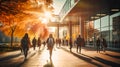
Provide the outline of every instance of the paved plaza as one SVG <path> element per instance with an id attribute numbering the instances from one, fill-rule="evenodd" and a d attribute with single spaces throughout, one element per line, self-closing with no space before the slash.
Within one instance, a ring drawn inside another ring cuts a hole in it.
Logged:
<path id="1" fill-rule="evenodd" d="M 81 54 L 76 52 L 76 48 L 73 48 L 71 53 L 69 50 L 69 47 L 67 46 L 63 46 L 61 47 L 57 47 L 57 48 L 55 47 L 53 51 L 53 54 L 51 59 L 49 59 L 49 53 L 46 47 L 45 48 L 37 49 L 34 51 L 32 47 L 29 51 L 29 54 L 26 61 L 25 59 L 24 61 L 24 57 L 20 50 L 18 51 L 3 53 L 1 54 L 0 59 L 0 67 L 119 67 L 120 65 L 120 54 L 119 52 L 109 51 L 108 51 L 105 53 L 101 51 L 101 53 L 98 53 L 94 50 L 96 49 L 86 47 L 82 47 L 82 51 Z"/>

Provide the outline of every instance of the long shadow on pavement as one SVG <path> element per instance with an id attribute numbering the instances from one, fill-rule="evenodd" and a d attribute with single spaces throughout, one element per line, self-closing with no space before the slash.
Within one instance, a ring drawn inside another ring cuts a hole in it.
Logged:
<path id="1" fill-rule="evenodd" d="M 97 66 L 101 67 L 102 66 L 96 63 L 90 61 L 93 59 L 104 64 L 114 67 L 120 67 L 120 64 L 107 60 L 104 59 L 99 57 L 93 57 L 83 54 L 77 54 L 73 52 L 70 53 L 77 57 L 88 62 Z M 116 56 L 108 54 L 105 54 L 105 55 L 116 58 L 120 59 L 120 56 Z M 64 48 L 61 48 L 64 50 L 68 52 L 70 52 L 70 51 Z M 89 50 L 89 49 L 90 48 L 86 49 Z M 93 50 L 94 52 L 94 49 Z M 83 55 L 83 56 L 82 57 L 82 55 Z"/>
<path id="2" fill-rule="evenodd" d="M 100 62 L 104 64 L 106 64 L 113 67 L 120 67 L 120 64 L 110 61 L 104 59 L 99 57 L 93 57 L 83 54 L 81 55 L 83 55 L 90 58 Z"/>
<path id="3" fill-rule="evenodd" d="M 103 54 L 114 58 L 120 59 L 120 56 L 118 56 L 107 54 Z"/>
<path id="4" fill-rule="evenodd" d="M 120 64 L 115 63 L 111 61 L 109 61 L 99 57 L 95 57 L 96 60 L 105 64 L 109 65 L 113 67 L 120 67 Z"/>
<path id="5" fill-rule="evenodd" d="M 21 55 L 21 53 L 17 53 L 19 54 L 11 55 L 6 57 L 0 58 L 0 61 L 6 60 L 10 60 L 9 59 L 17 57 Z"/>
<path id="6" fill-rule="evenodd" d="M 68 50 L 64 48 L 61 48 L 64 50 L 72 54 L 80 59 L 81 59 L 85 61 L 94 65 L 98 67 L 102 67 L 103 66 L 97 63 L 91 61 L 93 60 L 90 58 L 84 57 L 86 56 L 79 55 L 73 52 L 71 52 Z"/>
<path id="7" fill-rule="evenodd" d="M 33 56 L 37 53 L 41 54 L 41 51 L 42 53 L 45 48 L 41 48 L 43 49 L 37 51 L 30 56 L 28 57 L 29 58 L 25 60 L 17 65 L 17 67 L 21 67 L 23 65 L 30 60 L 28 59 Z"/>
<path id="8" fill-rule="evenodd" d="M 22 59 L 24 60 L 20 62 L 15 63 L 11 63 L 7 65 L 2 66 L 4 65 L 0 66 L 1 67 L 22 67 L 20 66 L 24 64 L 24 63 L 29 61 L 29 58 L 35 55 L 37 53 L 34 53 L 30 55 L 30 56 L 29 55 L 27 59 L 24 59 L 24 57 L 20 58 L 21 59 Z M 19 59 L 17 60 L 19 61 Z M 12 62 L 12 61 L 11 60 L 11 62 Z"/>
<path id="9" fill-rule="evenodd" d="M 25 59 L 21 62 L 14 67 L 20 67 L 29 61 L 29 58 L 35 55 L 37 53 L 34 53 L 31 55 L 26 59 Z"/>

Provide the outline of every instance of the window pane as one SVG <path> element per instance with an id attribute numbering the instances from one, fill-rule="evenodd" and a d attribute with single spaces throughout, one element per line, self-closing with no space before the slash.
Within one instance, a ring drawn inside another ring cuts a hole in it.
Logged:
<path id="1" fill-rule="evenodd" d="M 108 31 L 110 29 L 108 27 L 105 27 L 101 28 L 101 31 Z"/>
<path id="2" fill-rule="evenodd" d="M 105 38 L 108 43 L 109 41 L 109 30 L 107 31 L 103 31 L 101 32 L 102 36 L 102 38 Z"/>
<path id="3" fill-rule="evenodd" d="M 109 16 L 104 16 L 106 17 L 102 17 L 101 20 L 101 27 L 104 27 L 109 25 Z"/>
<path id="4" fill-rule="evenodd" d="M 113 25 L 113 18 L 117 16 L 120 16 L 120 12 L 117 13 L 110 16 L 110 25 Z"/>
<path id="5" fill-rule="evenodd" d="M 94 21 L 94 25 L 95 29 L 98 28 L 100 28 L 100 19 L 98 19 Z"/>

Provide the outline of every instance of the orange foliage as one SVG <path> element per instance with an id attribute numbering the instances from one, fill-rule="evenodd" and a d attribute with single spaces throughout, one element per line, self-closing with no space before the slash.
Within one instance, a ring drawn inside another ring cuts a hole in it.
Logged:
<path id="1" fill-rule="evenodd" d="M 37 18 L 39 18 L 38 15 L 37 15 L 33 13 L 34 14 L 28 13 L 23 12 L 26 11 L 31 11 L 32 13 L 33 9 L 31 8 L 35 8 L 33 6 L 37 7 L 35 3 L 34 5 L 31 1 L 32 0 L 29 0 L 25 3 L 20 3 L 16 6 L 20 9 L 23 10 L 22 12 L 15 15 L 11 14 L 7 14 L 3 12 L 1 16 L 0 15 L 0 20 L 3 24 L 3 25 L 0 29 L 0 30 L 6 34 L 6 35 L 11 36 L 12 30 L 14 30 L 14 36 L 17 37 L 22 37 L 26 32 L 30 34 L 29 35 L 30 37 L 37 36 L 35 37 L 41 36 L 42 39 L 43 37 L 43 39 L 47 37 L 49 32 L 48 31 L 47 27 L 45 27 L 45 25 L 41 23 L 41 21 Z M 11 6 L 13 6 L 13 4 L 8 4 Z M 41 1 L 48 1 L 46 0 L 40 0 Z M 46 8 L 42 7 L 43 8 L 47 10 Z M 39 0 L 35 0 L 35 1 L 39 1 Z M 52 0 L 49 1 L 52 2 Z M 42 10 L 40 7 L 39 10 L 41 9 Z M 35 11 L 38 12 L 40 11 Z M 41 16 L 40 14 L 39 16 Z M 42 5 L 43 7 L 43 4 Z"/>
<path id="2" fill-rule="evenodd" d="M 42 38 L 45 39 L 48 35 L 49 34 L 48 29 L 44 27 L 43 31 L 44 29 L 43 34 Z"/>

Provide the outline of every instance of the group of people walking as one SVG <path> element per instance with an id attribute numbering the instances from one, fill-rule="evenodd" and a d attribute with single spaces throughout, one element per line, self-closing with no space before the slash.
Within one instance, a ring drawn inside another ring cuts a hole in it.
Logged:
<path id="1" fill-rule="evenodd" d="M 28 33 L 25 33 L 25 34 L 21 40 L 21 45 L 22 51 L 24 54 L 26 60 L 27 54 L 28 56 L 28 51 L 31 46 L 31 45 Z M 50 34 L 49 37 L 48 36 L 46 43 L 44 40 L 44 43 L 43 41 L 44 47 L 47 42 L 47 47 L 49 48 L 47 48 L 49 51 L 50 57 L 51 59 L 53 47 L 55 43 L 55 41 L 52 34 Z M 41 44 L 41 40 L 39 36 L 38 39 L 38 40 L 34 37 L 32 40 L 33 51 L 34 49 L 35 51 L 37 45 L 39 48 L 40 49 L 42 42 Z"/>
<path id="2" fill-rule="evenodd" d="M 61 40 L 62 39 L 58 38 L 56 40 L 56 47 L 61 47 Z"/>
<path id="3" fill-rule="evenodd" d="M 43 42 L 44 46 L 46 45 L 44 44 L 47 44 L 47 48 L 49 51 L 50 59 L 52 57 L 52 53 L 55 43 L 57 44 L 59 44 L 59 48 L 61 43 L 61 42 L 60 38 L 59 40 L 56 39 L 56 43 L 55 40 L 55 39 L 54 39 L 52 34 L 50 34 L 46 41 Z M 28 51 L 31 46 L 30 39 L 27 32 L 26 34 L 25 32 L 25 34 L 21 40 L 21 46 L 26 60 L 27 54 L 28 56 Z M 97 52 L 100 52 L 101 51 L 101 47 L 105 53 L 107 47 L 107 43 L 105 39 L 103 37 L 102 39 L 98 38 L 96 42 Z M 76 47 L 76 51 L 77 53 L 81 53 L 81 47 L 84 46 L 85 43 L 83 38 L 79 35 L 78 36 L 75 41 Z M 39 48 L 40 49 L 42 43 L 40 38 L 39 36 L 37 40 L 35 37 L 32 39 L 32 42 L 33 50 L 37 49 L 36 48 L 36 44 Z M 73 47 L 72 43 L 71 39 L 72 40 L 71 38 L 69 41 L 70 51 L 72 51 L 72 47 Z"/>
<path id="4" fill-rule="evenodd" d="M 77 35 L 79 36 L 75 39 L 75 43 L 74 43 L 76 47 L 76 51 L 77 53 L 81 53 L 81 47 L 84 46 L 85 42 L 83 38 L 82 39 L 81 35 Z M 69 42 L 70 47 L 70 51 L 72 51 L 73 43 L 72 44 L 72 39 L 70 39 Z"/>
<path id="5" fill-rule="evenodd" d="M 100 53 L 101 49 L 105 52 L 107 47 L 107 43 L 105 39 L 103 38 L 100 39 L 99 37 L 96 42 L 97 53 Z"/>
<path id="6" fill-rule="evenodd" d="M 100 53 L 101 49 L 103 52 L 106 52 L 107 47 L 107 43 L 105 39 L 106 38 L 98 38 L 96 41 L 96 49 L 97 53 Z M 76 47 L 76 51 L 77 53 L 81 53 L 81 47 L 84 46 L 85 46 L 85 42 L 83 38 L 79 35 L 78 36 L 75 41 Z M 69 43 L 70 47 L 70 51 L 72 51 L 72 45 L 73 47 L 72 42 L 70 38 Z"/>
<path id="7" fill-rule="evenodd" d="M 41 44 L 41 40 L 39 36 L 38 39 L 38 40 L 34 37 L 32 41 L 33 48 L 35 51 L 36 46 L 40 47 L 39 48 L 40 50 Z"/>

